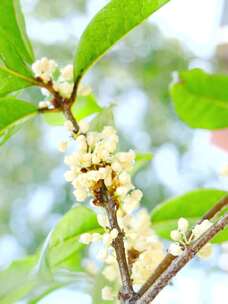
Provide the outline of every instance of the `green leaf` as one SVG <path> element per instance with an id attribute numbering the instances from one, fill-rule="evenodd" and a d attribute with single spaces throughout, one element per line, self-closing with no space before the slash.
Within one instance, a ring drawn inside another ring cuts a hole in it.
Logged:
<path id="1" fill-rule="evenodd" d="M 36 304 L 40 303 L 40 301 L 52 292 L 61 287 L 63 287 L 60 284 L 56 283 L 57 284 L 53 284 L 53 286 L 48 287 L 44 290 L 36 293 L 37 294 L 33 296 L 26 302 L 29 304 Z"/>
<path id="2" fill-rule="evenodd" d="M 85 274 L 77 272 L 78 270 L 70 271 L 67 269 L 60 269 L 54 272 L 52 277 L 48 279 L 44 279 L 44 278 L 38 275 L 37 276 L 37 283 L 35 287 L 31 289 L 29 293 L 28 293 L 22 298 L 25 298 L 27 303 L 31 304 L 40 303 L 40 300 L 44 298 L 49 294 L 57 289 L 61 288 L 66 287 L 71 284 L 73 284 L 77 289 L 77 284 L 80 285 L 83 279 L 83 281 L 89 280 Z M 75 257 L 77 260 L 77 255 Z M 78 288 L 81 287 L 81 286 L 78 286 Z"/>
<path id="3" fill-rule="evenodd" d="M 138 152 L 136 153 L 135 164 L 133 170 L 131 172 L 132 175 L 134 175 L 139 171 L 145 167 L 153 158 L 153 156 L 151 152 L 141 153 L 143 152 Z"/>
<path id="4" fill-rule="evenodd" d="M 23 14 L 21 9 L 19 0 L 0 0 L 0 26 L 1 32 L 4 32 L 11 45 L 13 45 L 14 49 L 18 55 L 22 58 L 22 60 L 30 64 L 34 61 L 34 55 L 32 49 L 31 44 L 26 33 L 25 23 Z"/>
<path id="5" fill-rule="evenodd" d="M 102 230 L 97 221 L 96 214 L 91 210 L 83 206 L 79 206 L 71 209 L 56 226 L 52 234 L 48 250 L 48 258 L 51 268 L 55 267 L 55 265 L 60 265 L 68 260 L 68 258 L 77 253 L 81 251 L 85 247 L 79 241 L 80 235 L 87 232 L 94 232 Z"/>
<path id="6" fill-rule="evenodd" d="M 11 70 L 4 67 L 0 67 L 0 97 L 2 97 L 12 92 L 14 92 L 24 88 L 32 86 L 32 85 L 36 83 L 33 80 Z"/>
<path id="7" fill-rule="evenodd" d="M 104 126 L 113 126 L 115 125 L 114 120 L 113 109 L 114 105 L 110 105 L 109 107 L 103 108 L 101 112 L 91 121 L 90 126 L 90 130 L 93 131 L 100 132 L 103 130 Z"/>
<path id="8" fill-rule="evenodd" d="M 75 80 L 78 81 L 89 68 L 100 58 L 118 41 L 122 38 L 130 31 L 145 20 L 148 17 L 162 6 L 170 0 L 112 0 L 95 16 L 85 30 L 82 36 L 76 53 L 74 67 L 74 72 Z"/>
<path id="9" fill-rule="evenodd" d="M 98 113 L 102 111 L 102 109 L 98 104 L 96 99 L 93 95 L 89 95 L 87 96 L 78 96 L 77 100 L 74 104 L 72 108 L 73 113 L 76 118 L 78 121 L 93 114 Z M 55 113 L 44 113 L 44 118 L 47 123 L 51 125 L 60 125 L 64 124 L 65 119 L 62 113 L 58 112 Z"/>
<path id="10" fill-rule="evenodd" d="M 91 210 L 83 206 L 79 206 L 71 209 L 56 226 L 47 239 L 39 255 L 37 254 L 19 261 L 13 262 L 7 269 L 0 273 L 0 304 L 9 304 L 16 303 L 16 301 L 25 297 L 31 303 L 35 303 L 43 297 L 52 291 L 73 282 L 80 282 L 86 279 L 85 275 L 77 272 L 82 271 L 81 263 L 84 246 L 78 240 L 81 234 L 87 232 L 103 232 L 97 221 L 96 214 Z"/>
<path id="11" fill-rule="evenodd" d="M 5 67 L 0 66 L 0 97 L 23 88 L 25 88 L 37 84 L 34 78 L 30 67 L 29 66 L 34 60 L 32 49 L 26 33 L 25 26 L 24 18 L 21 10 L 19 0 L 1 0 L 0 3 L 0 58 L 5 65 Z"/>
<path id="12" fill-rule="evenodd" d="M 27 77 L 32 77 L 32 73 L 31 70 L 25 62 L 21 57 L 15 48 L 14 44 L 10 41 L 10 37 L 0 28 L 0 57 L 8 69 L 19 73 Z"/>
<path id="13" fill-rule="evenodd" d="M 37 258 L 34 256 L 28 257 L 22 260 L 14 262 L 5 270 L 0 273 L 0 304 L 9 304 L 16 303 L 17 300 L 25 296 L 32 289 L 36 286 L 36 278 L 32 275 L 32 270 L 35 265 Z"/>
<path id="14" fill-rule="evenodd" d="M 9 97 L 0 98 L 0 136 L 7 129 L 17 125 L 23 122 L 32 117 L 36 114 L 38 113 L 37 108 L 33 105 L 32 104 L 25 101 L 14 98 L 15 97 L 7 96 Z"/>
<path id="15" fill-rule="evenodd" d="M 36 267 L 38 256 L 34 255 L 14 262 L 6 269 L 0 273 L 0 304 L 10 304 L 15 303 L 19 300 L 26 298 L 26 303 L 36 303 L 51 292 L 59 288 L 78 281 L 84 279 L 81 274 L 73 273 L 66 270 L 60 270 L 56 271 L 53 275 L 47 278 L 40 273 L 36 272 Z"/>
<path id="16" fill-rule="evenodd" d="M 17 134 L 17 132 L 20 128 L 22 126 L 18 125 L 17 125 L 10 127 L 4 131 L 0 134 L 0 146 L 4 145 L 16 132 Z"/>
<path id="17" fill-rule="evenodd" d="M 171 94 L 173 102 L 177 115 L 188 125 L 193 128 L 200 128 L 213 130 L 214 129 L 220 129 L 228 127 L 228 75 L 208 74 L 199 69 L 195 69 L 179 73 L 179 82 L 173 85 L 171 89 Z"/>
<path id="18" fill-rule="evenodd" d="M 188 219 L 192 226 L 228 192 L 212 189 L 199 189 L 171 199 L 170 199 L 159 205 L 153 210 L 151 215 L 152 225 L 157 234 L 165 239 L 169 239 L 171 230 L 176 229 L 178 219 L 181 217 Z M 214 242 L 222 242 L 228 240 L 228 228 L 215 237 Z"/>

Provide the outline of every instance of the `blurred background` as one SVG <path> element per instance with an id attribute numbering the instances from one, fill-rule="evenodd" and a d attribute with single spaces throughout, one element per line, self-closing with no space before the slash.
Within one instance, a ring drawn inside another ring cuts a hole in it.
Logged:
<path id="1" fill-rule="evenodd" d="M 170 197 L 198 187 L 210 187 L 228 190 L 228 177 L 223 177 L 221 173 L 228 164 L 228 131 L 210 133 L 203 130 L 191 130 L 178 120 L 171 105 L 169 95 L 169 86 L 175 76 L 176 71 L 199 66 L 207 71 L 228 72 L 228 0 L 172 0 L 146 22 L 131 33 L 95 66 L 83 82 L 91 86 L 101 105 L 106 106 L 113 102 L 117 105 L 114 109 L 115 121 L 121 137 L 121 145 L 123 149 L 133 148 L 138 151 L 151 151 L 154 155 L 154 160 L 135 175 L 135 184 L 144 191 L 143 205 L 150 210 L 160 202 Z M 0 158 L 0 269 L 4 269 L 14 260 L 33 253 L 43 242 L 51 228 L 75 202 L 69 185 L 65 183 L 63 175 L 66 169 L 63 163 L 63 155 L 57 151 L 57 145 L 66 134 L 60 127 L 48 127 L 41 118 L 28 124 L 5 145 L 1 147 Z M 33 42 L 37 58 L 44 56 L 55 59 L 61 65 L 72 63 L 77 42 L 87 23 L 98 10 L 109 1 L 98 0 L 22 0 L 22 4 L 29 34 Z M 166 288 L 155 303 L 164 304 L 182 304 L 184 299 L 184 304 L 227 304 L 228 268 L 228 247 L 216 248 L 214 256 L 207 262 L 194 261 L 176 277 L 172 285 Z M 80 288 L 65 288 L 51 294 L 38 303 L 42 304 L 101 303 L 94 300 Z M 36 103 L 42 98 L 38 90 L 31 89 L 24 97 Z"/>

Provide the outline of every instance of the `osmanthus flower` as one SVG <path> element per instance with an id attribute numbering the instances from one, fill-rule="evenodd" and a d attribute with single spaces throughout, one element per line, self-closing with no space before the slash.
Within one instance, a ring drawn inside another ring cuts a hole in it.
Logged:
<path id="1" fill-rule="evenodd" d="M 48 58 L 44 57 L 40 59 L 33 63 L 32 68 L 33 71 L 35 75 L 35 77 L 42 79 L 43 82 L 45 83 L 49 82 L 52 78 L 53 74 L 57 67 L 57 63 L 53 60 L 49 60 Z"/>
<path id="2" fill-rule="evenodd" d="M 103 288 L 102 291 L 102 296 L 103 300 L 111 301 L 114 300 L 114 295 L 112 289 L 109 287 L 107 286 Z"/>
<path id="3" fill-rule="evenodd" d="M 61 97 L 66 98 L 70 98 L 73 90 L 74 85 L 73 74 L 73 65 L 69 64 L 62 68 L 61 69 L 54 60 L 44 57 L 39 60 L 33 63 L 32 68 L 34 74 L 36 78 L 40 79 L 42 81 L 46 84 L 51 83 L 53 88 Z M 49 99 L 51 96 L 47 89 L 43 88 L 41 91 L 46 100 L 40 101 L 39 106 L 40 109 L 45 108 L 51 108 L 52 105 Z M 81 84 L 79 85 L 78 94 L 82 96 L 89 95 L 91 92 L 90 88 Z"/>
<path id="4" fill-rule="evenodd" d="M 72 154 L 65 157 L 65 163 L 69 166 L 69 170 L 65 174 L 65 179 L 73 184 L 75 199 L 82 202 L 91 197 L 93 206 L 102 207 L 102 202 L 98 192 L 102 181 L 115 202 L 117 207 L 117 216 L 120 228 L 125 234 L 124 241 L 132 278 L 134 286 L 139 287 L 143 284 L 160 262 L 164 256 L 164 247 L 151 228 L 150 216 L 147 210 L 140 208 L 140 201 L 142 197 L 142 192 L 133 185 L 130 174 L 135 162 L 135 153 L 131 150 L 127 152 L 121 152 L 117 150 L 119 138 L 115 129 L 110 126 L 105 126 L 101 132 L 90 131 L 88 124 L 83 121 L 79 123 L 80 131 L 76 137 L 77 149 Z M 99 242 L 100 244 L 97 256 L 104 264 L 102 273 L 108 281 L 113 282 L 119 279 L 119 271 L 115 253 L 112 243 L 119 234 L 118 229 L 111 229 L 104 208 L 97 208 L 97 221 L 104 230 L 104 234 L 94 233 L 86 233 L 81 235 L 80 242 L 87 245 Z M 114 299 L 112 290 L 107 286 L 102 289 L 102 295 L 104 299 L 112 301 Z M 73 133 L 73 124 L 69 121 L 65 121 L 65 127 L 69 132 Z M 64 142 L 59 145 L 59 151 L 65 151 L 67 144 Z"/>
<path id="5" fill-rule="evenodd" d="M 213 223 L 208 220 L 205 220 L 195 226 L 189 234 L 189 221 L 184 218 L 180 218 L 178 221 L 178 226 L 177 230 L 175 230 L 171 231 L 170 236 L 173 241 L 176 243 L 172 243 L 169 248 L 169 253 L 173 255 L 174 256 L 178 256 L 182 254 L 185 249 L 186 248 L 193 242 L 204 234 L 213 224 Z M 212 253 L 212 245 L 208 243 L 196 254 L 201 258 L 208 258 Z"/>

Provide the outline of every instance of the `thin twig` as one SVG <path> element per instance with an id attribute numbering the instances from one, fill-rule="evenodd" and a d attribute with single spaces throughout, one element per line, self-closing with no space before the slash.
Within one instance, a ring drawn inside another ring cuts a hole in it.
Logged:
<path id="1" fill-rule="evenodd" d="M 228 206 L 228 195 L 225 195 L 219 202 L 204 215 L 198 223 L 199 224 L 203 222 L 203 221 L 207 219 L 209 220 L 211 219 L 219 213 L 224 207 Z"/>
<path id="2" fill-rule="evenodd" d="M 122 288 L 120 292 L 119 297 L 122 303 L 135 303 L 136 299 L 138 298 L 133 289 L 132 282 L 130 276 L 129 268 L 126 256 L 126 253 L 124 245 L 124 233 L 121 229 L 118 223 L 117 216 L 117 205 L 113 198 L 108 192 L 104 184 L 103 183 L 102 189 L 102 193 L 104 205 L 108 218 L 110 226 L 110 229 L 117 229 L 119 235 L 113 240 L 112 245 L 115 250 L 116 255 L 116 259 L 118 263 L 122 284 Z"/>
<path id="3" fill-rule="evenodd" d="M 42 79 L 40 78 L 36 78 L 37 83 L 40 87 L 44 88 L 49 91 L 49 93 L 54 97 L 51 101 L 52 104 L 54 108 L 52 109 L 45 108 L 41 110 L 38 110 L 42 113 L 43 112 L 50 112 L 59 111 L 63 112 L 63 113 L 67 120 L 71 121 L 74 127 L 74 132 L 76 135 L 79 131 L 79 126 L 77 122 L 77 121 L 72 113 L 71 108 L 73 103 L 77 96 L 77 92 L 79 81 L 75 82 L 72 94 L 70 98 L 69 99 L 65 98 L 62 97 L 59 92 L 56 91 L 53 86 L 53 82 L 49 81 L 48 83 L 44 83 Z"/>
<path id="4" fill-rule="evenodd" d="M 200 249 L 206 245 L 216 234 L 225 228 L 228 224 L 228 214 L 226 214 L 216 223 L 210 228 L 198 239 L 181 254 L 161 275 L 158 280 L 154 283 L 138 301 L 136 301 L 136 304 L 147 304 L 154 300 L 159 293 L 182 268 L 198 253 Z"/>
<path id="5" fill-rule="evenodd" d="M 38 86 L 45 89 L 57 100 L 61 103 L 61 102 L 63 99 L 61 95 L 55 90 L 53 86 L 53 82 L 51 81 L 50 81 L 46 83 L 40 78 L 38 77 L 39 78 L 35 78 L 35 82 L 36 81 Z"/>
<path id="6" fill-rule="evenodd" d="M 138 293 L 140 297 L 148 290 L 161 275 L 171 264 L 176 258 L 176 257 L 168 253 L 161 262 L 152 274 L 140 289 Z M 226 206 L 228 205 L 228 195 L 226 195 L 197 222 L 197 224 L 203 223 L 202 222 L 207 219 L 209 220 L 211 219 Z"/>
<path id="7" fill-rule="evenodd" d="M 70 104 L 66 103 L 64 103 L 62 107 L 62 110 L 67 120 L 71 121 L 74 127 L 74 132 L 76 135 L 79 131 L 79 126 L 76 119 L 75 118 L 72 113 Z"/>

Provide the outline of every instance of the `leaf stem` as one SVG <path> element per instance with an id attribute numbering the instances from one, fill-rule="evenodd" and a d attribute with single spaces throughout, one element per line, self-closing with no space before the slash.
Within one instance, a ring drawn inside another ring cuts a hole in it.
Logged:
<path id="1" fill-rule="evenodd" d="M 72 105 L 75 101 L 77 97 L 78 90 L 81 78 L 81 76 L 79 77 L 75 80 L 73 90 L 70 98 L 69 99 L 69 104 Z"/>
<path id="2" fill-rule="evenodd" d="M 77 121 L 73 115 L 71 109 L 71 105 L 68 103 L 63 103 L 62 110 L 67 120 L 71 121 L 74 127 L 74 132 L 76 135 L 79 131 L 79 126 Z"/>

